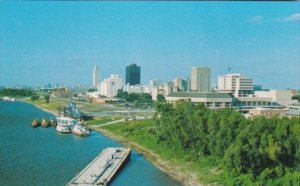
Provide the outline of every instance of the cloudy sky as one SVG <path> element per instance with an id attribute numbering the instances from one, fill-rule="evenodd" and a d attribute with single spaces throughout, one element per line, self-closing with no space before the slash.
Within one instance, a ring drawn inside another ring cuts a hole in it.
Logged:
<path id="1" fill-rule="evenodd" d="M 218 75 L 224 75 L 230 66 L 232 72 L 240 72 L 254 79 L 255 84 L 259 84 L 266 88 L 295 88 L 300 89 L 300 3 L 286 2 L 65 2 L 31 2 L 0 2 L 0 85 L 42 85 L 50 83 L 54 84 L 75 85 L 79 84 L 92 85 L 92 69 L 96 63 L 100 68 L 100 78 L 103 79 L 114 73 L 125 77 L 125 66 L 134 62 L 142 67 L 142 82 L 146 83 L 151 79 L 160 79 L 164 81 L 170 81 L 177 77 L 190 77 L 191 66 L 203 66 L 212 68 L 212 81 L 216 84 Z"/>

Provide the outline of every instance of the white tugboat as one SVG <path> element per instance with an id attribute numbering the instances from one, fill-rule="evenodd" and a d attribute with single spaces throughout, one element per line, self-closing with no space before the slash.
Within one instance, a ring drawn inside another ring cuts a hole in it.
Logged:
<path id="1" fill-rule="evenodd" d="M 87 136 L 89 136 L 90 132 L 90 130 L 85 126 L 81 124 L 77 124 L 73 126 L 71 130 L 73 134 L 84 137 Z"/>
<path id="2" fill-rule="evenodd" d="M 74 119 L 67 117 L 57 117 L 57 123 L 56 130 L 63 133 L 70 133 L 71 131 L 73 126 L 79 123 L 78 122 L 76 119 Z"/>

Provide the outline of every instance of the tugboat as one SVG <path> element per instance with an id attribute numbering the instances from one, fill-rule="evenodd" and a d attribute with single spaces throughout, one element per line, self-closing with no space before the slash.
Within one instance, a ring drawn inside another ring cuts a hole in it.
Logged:
<path id="1" fill-rule="evenodd" d="M 50 126 L 55 127 L 56 127 L 57 123 L 56 120 L 55 120 L 52 118 L 50 118 L 49 123 Z"/>
<path id="2" fill-rule="evenodd" d="M 40 124 L 37 118 L 33 118 L 35 119 L 32 121 L 32 127 L 35 128 L 40 126 Z"/>
<path id="3" fill-rule="evenodd" d="M 43 118 L 41 123 L 41 127 L 45 128 L 49 127 L 47 120 L 44 118 Z"/>
<path id="4" fill-rule="evenodd" d="M 71 130 L 73 134 L 83 137 L 89 136 L 90 132 L 90 130 L 85 126 L 81 124 L 77 124 L 73 126 Z"/>
<path id="5" fill-rule="evenodd" d="M 57 123 L 56 130 L 63 133 L 71 133 L 71 131 L 72 127 L 78 123 L 77 120 L 67 117 L 57 117 Z"/>

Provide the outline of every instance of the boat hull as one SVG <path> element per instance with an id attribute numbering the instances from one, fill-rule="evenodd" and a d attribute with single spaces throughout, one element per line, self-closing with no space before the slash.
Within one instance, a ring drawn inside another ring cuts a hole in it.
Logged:
<path id="1" fill-rule="evenodd" d="M 32 126 L 32 128 L 36 128 L 40 126 L 37 124 L 32 124 L 31 128 Z"/>
<path id="2" fill-rule="evenodd" d="M 71 133 L 71 127 L 69 126 L 65 126 L 57 125 L 56 128 L 57 131 L 63 133 Z"/>
<path id="3" fill-rule="evenodd" d="M 86 133 L 82 133 L 78 132 L 72 130 L 72 134 L 82 137 L 86 137 L 90 135 Z"/>

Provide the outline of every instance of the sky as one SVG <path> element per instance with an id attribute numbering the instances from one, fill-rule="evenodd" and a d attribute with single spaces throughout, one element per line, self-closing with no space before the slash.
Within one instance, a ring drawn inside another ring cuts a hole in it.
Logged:
<path id="1" fill-rule="evenodd" d="M 141 80 L 144 85 L 152 79 L 160 79 L 164 81 L 171 81 L 177 77 L 191 77 L 191 67 L 196 66 L 210 67 L 212 71 L 212 82 L 217 85 L 217 76 L 227 74 L 229 66 L 232 73 L 241 73 L 253 79 L 255 84 L 261 85 L 265 88 L 287 89 L 285 88 L 300 89 L 300 3 L 294 2 L 169 2 L 162 1 L 154 2 L 70 2 L 66 1 L 56 2 L 46 1 L 16 2 L 0 1 L 0 86 L 26 85 L 31 86 L 57 83 L 68 86 L 73 85 L 92 85 L 92 71 L 96 63 L 100 67 L 100 80 L 107 78 L 112 74 L 119 74 L 125 81 L 125 67 L 133 62 L 141 67 Z"/>

